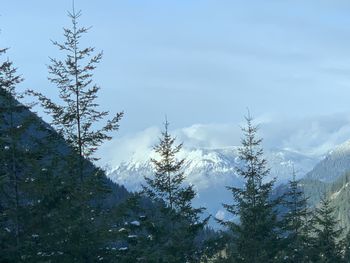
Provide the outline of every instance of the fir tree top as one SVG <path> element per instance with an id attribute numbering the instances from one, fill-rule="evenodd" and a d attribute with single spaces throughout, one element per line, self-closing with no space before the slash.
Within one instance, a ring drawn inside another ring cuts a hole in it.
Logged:
<path id="1" fill-rule="evenodd" d="M 178 160 L 176 156 L 182 148 L 182 144 L 175 145 L 176 138 L 171 136 L 168 129 L 170 123 L 166 120 L 164 124 L 164 131 L 162 131 L 158 144 L 153 147 L 154 151 L 160 156 L 159 160 L 152 158 L 151 161 L 155 169 L 155 173 L 154 178 L 145 177 L 147 185 L 143 187 L 145 192 L 153 199 L 163 200 L 170 209 L 180 209 L 182 199 L 178 198 L 186 191 L 183 186 L 183 182 L 185 178 L 182 170 L 185 160 L 183 159 Z"/>
<path id="2" fill-rule="evenodd" d="M 95 48 L 91 47 L 80 47 L 80 39 L 88 32 L 89 28 L 83 27 L 79 27 L 78 20 L 81 15 L 81 11 L 76 12 L 73 6 L 72 12 L 68 12 L 68 16 L 71 20 L 72 28 L 64 28 L 64 36 L 65 40 L 61 43 L 57 41 L 51 42 L 61 51 L 66 55 L 63 59 L 50 58 L 51 63 L 48 67 L 49 71 L 49 80 L 57 86 L 62 104 L 58 104 L 40 93 L 30 90 L 29 93 L 37 96 L 46 112 L 52 116 L 52 123 L 60 134 L 62 134 L 65 138 L 82 157 L 92 160 L 97 160 L 91 156 L 103 142 L 111 139 L 109 132 L 119 129 L 119 122 L 123 116 L 123 112 L 118 113 L 101 128 L 97 129 L 94 125 L 108 116 L 108 111 L 100 111 L 97 109 L 99 105 L 96 100 L 98 96 L 99 86 L 93 83 L 93 72 L 102 59 L 102 52 L 94 54 Z"/>

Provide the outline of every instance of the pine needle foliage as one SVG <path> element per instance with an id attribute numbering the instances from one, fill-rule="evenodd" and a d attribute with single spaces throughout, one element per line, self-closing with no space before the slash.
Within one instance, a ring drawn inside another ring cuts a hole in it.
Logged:
<path id="1" fill-rule="evenodd" d="M 315 237 L 314 250 L 315 254 L 314 261 L 325 263 L 335 263 L 342 262 L 342 258 L 341 245 L 339 241 L 343 230 L 339 228 L 338 221 L 334 218 L 335 208 L 331 204 L 330 198 L 321 198 L 320 206 L 316 208 L 314 215 L 314 231 Z"/>
<path id="2" fill-rule="evenodd" d="M 16 90 L 16 86 L 22 82 L 22 78 L 16 73 L 17 69 L 13 67 L 13 63 L 7 59 L 0 64 L 0 117 L 1 121 L 0 126 L 0 180 L 1 184 L 0 215 L 0 221 L 1 227 L 0 231 L 1 247 L 1 256 L 2 260 L 14 261 L 19 260 L 23 254 L 22 251 L 25 244 L 23 226 L 24 228 L 24 217 L 25 213 L 24 204 L 25 197 L 23 192 L 24 188 L 23 173 L 23 161 L 28 158 L 28 154 L 21 143 L 25 129 L 28 129 L 28 119 L 25 124 L 18 120 L 18 116 L 25 110 L 25 106 L 21 104 L 15 99 L 21 97 Z M 2 49 L 0 54 L 4 55 L 7 49 Z"/>
<path id="3" fill-rule="evenodd" d="M 63 104 L 58 104 L 40 93 L 30 90 L 29 93 L 37 96 L 46 112 L 52 116 L 52 124 L 56 129 L 76 151 L 82 159 L 98 160 L 93 155 L 100 145 L 107 140 L 111 139 L 109 132 L 118 130 L 120 121 L 124 112 L 117 113 L 112 119 L 108 120 L 102 128 L 96 129 L 95 125 L 109 115 L 108 111 L 97 111 L 99 105 L 96 101 L 100 87 L 93 83 L 93 72 L 101 61 L 103 53 L 101 52 L 94 54 L 95 48 L 91 47 L 80 48 L 81 38 L 88 32 L 89 28 L 83 27 L 79 27 L 78 20 L 82 12 L 75 12 L 73 7 L 73 11 L 68 13 L 68 16 L 71 20 L 72 28 L 64 28 L 64 35 L 65 41 L 61 43 L 56 41 L 51 42 L 61 51 L 67 56 L 63 59 L 50 58 L 51 63 L 48 67 L 49 73 L 49 80 L 56 85 L 59 91 L 59 96 Z"/>
<path id="4" fill-rule="evenodd" d="M 165 125 L 165 129 L 162 133 L 162 136 L 159 141 L 159 144 L 154 147 L 154 151 L 162 158 L 158 160 L 152 158 L 151 161 L 155 169 L 155 175 L 153 178 L 145 177 L 146 183 L 143 187 L 145 193 L 153 199 L 157 201 L 163 201 L 171 210 L 174 209 L 178 211 L 182 210 L 183 204 L 178 196 L 183 196 L 186 191 L 190 191 L 193 196 L 194 192 L 191 186 L 184 190 L 183 183 L 185 178 L 182 170 L 185 160 L 183 159 L 177 160 L 176 156 L 182 148 L 182 144 L 175 145 L 176 138 L 173 138 L 169 133 L 168 128 L 169 124 L 166 120 Z"/>
<path id="5" fill-rule="evenodd" d="M 239 157 L 242 162 L 241 166 L 237 168 L 238 175 L 245 179 L 245 184 L 242 188 L 232 187 L 226 187 L 232 192 L 233 200 L 233 204 L 224 204 L 225 209 L 236 218 L 239 217 L 239 222 L 235 221 L 226 221 L 220 220 L 218 221 L 232 232 L 233 240 L 228 246 L 227 251 L 229 261 L 236 262 L 247 262 L 251 263 L 266 262 L 271 262 L 275 257 L 277 252 L 278 236 L 278 227 L 276 207 L 280 200 L 271 200 L 272 189 L 274 181 L 265 182 L 270 170 L 267 167 L 267 161 L 263 157 L 263 150 L 261 147 L 262 139 L 256 137 L 258 127 L 253 125 L 253 120 L 249 113 L 246 119 L 246 127 L 242 128 L 243 134 L 242 145 L 239 149 Z"/>
<path id="6" fill-rule="evenodd" d="M 18 86 L 23 80 L 21 76 L 17 74 L 17 69 L 14 67 L 12 62 L 7 59 L 0 66 L 0 179 L 0 244 L 1 249 L 0 258 L 0 262 L 15 262 L 24 261 L 29 262 L 33 259 L 33 255 L 37 253 L 36 249 L 37 228 L 33 228 L 33 223 L 36 219 L 31 213 L 40 205 L 40 198 L 35 198 L 36 189 L 42 186 L 38 180 L 44 154 L 46 147 L 43 130 L 42 124 L 36 116 L 30 112 L 30 105 L 25 105 L 19 101 L 23 98 L 23 94 L 18 92 Z"/>
<path id="7" fill-rule="evenodd" d="M 105 233 L 109 230 L 104 218 L 108 216 L 110 209 L 106 209 L 103 202 L 111 190 L 107 183 L 107 180 L 103 171 L 93 166 L 91 162 L 98 160 L 94 154 L 102 143 L 111 139 L 110 133 L 119 129 L 119 123 L 123 115 L 123 111 L 118 113 L 102 125 L 100 123 L 106 119 L 109 114 L 108 111 L 100 111 L 97 101 L 100 87 L 94 84 L 93 73 L 102 58 L 102 52 L 96 53 L 94 47 L 81 47 L 82 38 L 88 33 L 89 28 L 79 26 L 78 21 L 82 12 L 76 12 L 73 5 L 73 12 L 67 12 L 71 22 L 71 28 L 64 28 L 64 42 L 55 41 L 51 42 L 63 53 L 63 58 L 50 58 L 50 64 L 48 68 L 50 82 L 56 86 L 59 94 L 59 102 L 54 101 L 43 94 L 29 89 L 27 93 L 36 97 L 46 113 L 52 117 L 51 123 L 60 137 L 64 139 L 71 148 L 64 153 L 51 153 L 57 156 L 61 156 L 60 173 L 56 172 L 61 184 L 61 190 L 56 193 L 61 195 L 56 204 L 55 213 L 60 213 L 61 217 L 53 223 L 58 230 L 55 234 L 59 247 L 61 262 L 94 262 L 104 256 L 107 241 Z"/>
<path id="8" fill-rule="evenodd" d="M 159 158 L 151 160 L 155 170 L 154 177 L 145 177 L 146 184 L 143 187 L 143 193 L 161 207 L 160 208 L 158 218 L 154 218 L 156 230 L 153 245 L 157 249 L 150 257 L 160 256 L 157 261 L 151 262 L 197 262 L 201 256 L 199 247 L 196 243 L 196 238 L 198 234 L 204 227 L 207 224 L 208 218 L 201 220 L 200 218 L 205 208 L 194 208 L 191 203 L 196 194 L 193 185 L 186 185 L 185 180 L 184 169 L 185 159 L 177 159 L 177 156 L 181 150 L 182 144 L 176 144 L 176 138 L 172 137 L 168 129 L 170 124 L 166 120 L 159 142 L 154 148 Z"/>
<path id="9" fill-rule="evenodd" d="M 282 225 L 282 229 L 284 232 L 285 237 L 283 241 L 284 245 L 282 256 L 284 260 L 282 262 L 293 262 L 297 263 L 310 262 L 310 251 L 312 243 L 311 230 L 310 224 L 311 212 L 308 206 L 308 201 L 300 184 L 300 180 L 296 179 L 294 168 L 293 169 L 293 179 L 289 181 L 289 185 L 288 190 L 284 196 L 283 204 L 287 211 L 283 216 Z"/>

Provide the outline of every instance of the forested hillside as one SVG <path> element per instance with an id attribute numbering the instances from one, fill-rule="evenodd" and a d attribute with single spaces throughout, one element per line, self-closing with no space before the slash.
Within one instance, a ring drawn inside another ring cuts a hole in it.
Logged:
<path id="1" fill-rule="evenodd" d="M 70 26 L 63 28 L 63 36 L 56 36 L 60 40 L 51 42 L 61 55 L 49 58 L 48 77 L 51 86 L 57 91 L 58 97 L 52 98 L 34 89 L 19 90 L 26 81 L 18 72 L 16 66 L 7 56 L 8 48 L 0 49 L 0 262 L 111 262 L 130 263 L 134 262 L 157 263 L 245 262 L 249 263 L 274 262 L 309 263 L 313 262 L 344 263 L 350 262 L 350 147 L 347 142 L 329 154 L 302 178 L 298 179 L 291 159 L 299 161 L 308 167 L 316 161 L 304 155 L 286 150 L 266 155 L 259 129 L 249 111 L 241 128 L 241 146 L 231 148 L 201 151 L 199 160 L 194 158 L 189 162 L 181 155 L 184 145 L 173 135 L 167 117 L 151 154 L 144 165 L 124 165 L 114 170 L 109 179 L 104 170 L 96 165 L 99 159 L 96 153 L 102 144 L 116 136 L 123 119 L 128 117 L 123 111 L 113 114 L 101 109 L 98 99 L 103 90 L 96 82 L 94 72 L 103 58 L 103 53 L 86 44 L 90 27 L 80 26 L 81 13 L 73 8 L 68 14 Z M 213 202 L 230 216 L 226 217 L 211 215 Z M 204 195 L 208 208 L 195 202 L 198 194 Z M 34 112 L 39 106 L 49 121 L 45 122 Z M 133 192 L 128 192 L 122 184 L 127 182 L 133 186 Z M 214 221 L 220 227 L 213 229 L 208 220 Z M 270 169 L 272 162 L 275 169 Z M 289 175 L 286 168 L 291 169 Z"/>

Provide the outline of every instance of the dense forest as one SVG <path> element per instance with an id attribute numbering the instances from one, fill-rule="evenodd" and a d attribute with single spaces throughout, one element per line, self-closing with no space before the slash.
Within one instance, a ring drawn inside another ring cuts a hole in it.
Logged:
<path id="1" fill-rule="evenodd" d="M 102 53 L 96 52 L 94 47 L 81 47 L 81 40 L 88 32 L 88 28 L 79 26 L 80 13 L 73 10 L 69 14 L 72 26 L 64 29 L 62 42 L 52 42 L 63 53 L 61 58 L 52 58 L 48 67 L 49 80 L 58 89 L 59 101 L 54 100 L 34 90 L 19 91 L 17 87 L 24 80 L 11 60 L 6 57 L 7 48 L 0 49 L 0 224 L 0 262 L 161 262 L 167 263 L 204 262 L 292 262 L 296 263 L 319 262 L 350 262 L 350 234 L 343 229 L 336 218 L 334 204 L 328 196 L 321 196 L 319 206 L 310 205 L 307 193 L 292 173 L 289 183 L 281 193 L 275 191 L 275 181 L 266 180 L 269 170 L 253 118 L 247 113 L 246 124 L 242 129 L 242 139 L 238 157 L 245 163 L 236 170 L 246 183 L 240 188 L 229 186 L 223 190 L 232 192 L 232 203 L 222 205 L 232 217 L 229 221 L 216 219 L 222 228 L 213 230 L 208 223 L 210 218 L 205 215 L 205 207 L 194 207 L 192 202 L 196 194 L 194 186 L 185 184 L 184 160 L 178 157 L 183 145 L 169 132 L 169 122 L 165 120 L 163 131 L 154 149 L 158 157 L 151 160 L 155 172 L 151 177 L 147 176 L 140 192 L 130 193 L 125 188 L 110 181 L 103 170 L 95 165 L 98 159 L 95 154 L 100 145 L 112 138 L 113 132 L 117 131 L 124 114 L 120 112 L 111 116 L 108 112 L 99 110 L 97 99 L 100 88 L 95 82 L 93 73 L 102 58 Z M 32 106 L 41 106 L 51 119 L 50 123 L 45 122 L 35 114 Z"/>

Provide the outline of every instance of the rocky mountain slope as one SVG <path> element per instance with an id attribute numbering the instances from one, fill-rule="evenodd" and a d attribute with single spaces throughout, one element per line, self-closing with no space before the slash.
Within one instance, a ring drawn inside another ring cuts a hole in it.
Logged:
<path id="1" fill-rule="evenodd" d="M 350 140 L 338 146 L 333 150 L 328 153 L 325 158 L 314 167 L 306 176 L 307 179 L 315 179 L 327 183 L 333 182 L 350 170 Z"/>
<path id="2" fill-rule="evenodd" d="M 327 154 L 325 158 L 318 163 L 301 181 L 301 184 L 304 189 L 306 194 L 309 198 L 309 201 L 312 206 L 317 206 L 321 198 L 330 198 L 332 203 L 336 209 L 336 218 L 339 220 L 341 227 L 345 228 L 346 233 L 350 228 L 350 141 L 348 141 L 338 146 L 332 151 Z"/>

